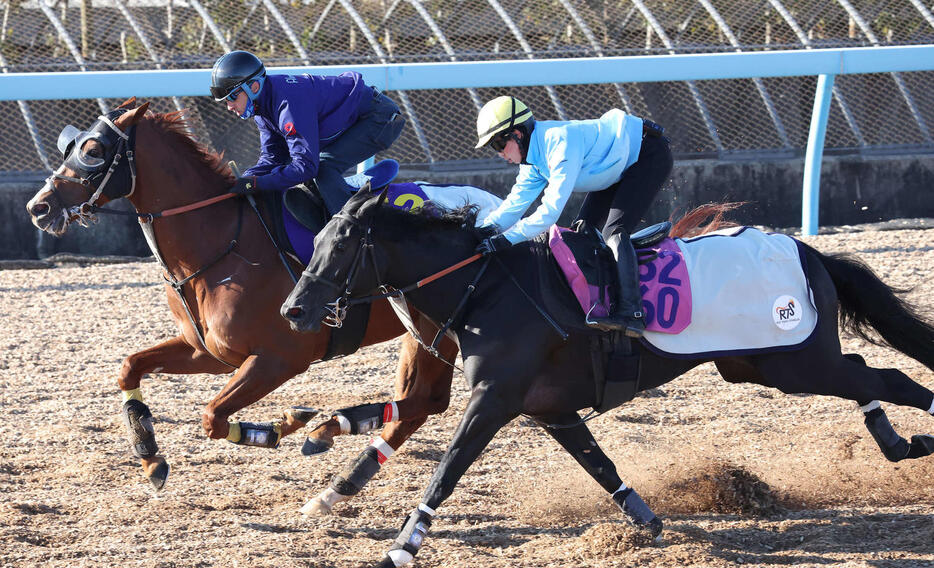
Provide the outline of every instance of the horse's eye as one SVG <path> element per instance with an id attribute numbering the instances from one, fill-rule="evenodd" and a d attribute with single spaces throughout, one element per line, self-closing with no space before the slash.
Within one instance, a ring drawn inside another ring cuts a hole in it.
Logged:
<path id="1" fill-rule="evenodd" d="M 336 242 L 334 247 L 337 252 L 342 252 L 346 250 L 346 245 L 343 241 L 340 241 Z"/>
<path id="2" fill-rule="evenodd" d="M 81 150 L 84 155 L 88 157 L 99 158 L 103 158 L 103 150 L 100 144 L 93 141 L 89 141 L 84 144 Z"/>

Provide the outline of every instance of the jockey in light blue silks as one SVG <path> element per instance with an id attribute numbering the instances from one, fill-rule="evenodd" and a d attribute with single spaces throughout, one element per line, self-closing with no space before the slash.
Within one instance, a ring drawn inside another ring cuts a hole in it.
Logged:
<path id="1" fill-rule="evenodd" d="M 219 102 L 226 102 L 227 109 L 243 119 L 253 118 L 259 130 L 262 151 L 257 164 L 244 172 L 232 189 L 236 194 L 270 190 L 284 190 L 301 183 L 314 179 L 330 216 L 340 210 L 354 189 L 344 181 L 343 174 L 347 169 L 387 149 L 400 135 L 405 122 L 396 104 L 376 89 L 366 85 L 358 72 L 347 72 L 337 76 L 295 75 L 267 75 L 263 63 L 253 54 L 243 51 L 233 51 L 219 57 L 212 71 L 211 95 Z"/>
<path id="2" fill-rule="evenodd" d="M 502 205 L 482 221 L 480 226 L 492 228 L 500 233 L 483 241 L 477 251 L 488 254 L 532 238 L 545 231 L 558 220 L 572 192 L 587 192 L 579 217 L 602 231 L 617 260 L 620 290 L 611 314 L 604 318 L 591 318 L 587 322 L 600 329 L 621 330 L 631 337 L 641 337 L 644 327 L 636 255 L 628 238 L 669 176 L 673 165 L 669 142 L 659 125 L 616 109 L 610 110 L 598 119 L 567 121 L 535 121 L 529 108 L 515 97 L 503 96 L 489 101 L 480 111 L 477 122 L 478 148 L 489 146 L 508 162 L 520 164 L 517 180 Z M 540 206 L 529 216 L 521 218 L 537 197 L 544 192 Z"/>

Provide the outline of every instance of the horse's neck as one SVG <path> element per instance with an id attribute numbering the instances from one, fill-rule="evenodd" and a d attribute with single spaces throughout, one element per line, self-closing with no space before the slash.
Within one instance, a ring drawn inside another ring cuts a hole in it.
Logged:
<path id="1" fill-rule="evenodd" d="M 129 199 L 139 212 L 155 212 L 187 205 L 219 195 L 225 191 L 223 176 L 217 173 L 211 165 L 205 162 L 193 141 L 177 130 L 177 126 L 167 123 L 159 123 L 158 119 L 143 119 L 137 126 L 135 155 L 137 164 L 137 188 Z"/>
<path id="2" fill-rule="evenodd" d="M 409 285 L 433 275 L 471 256 L 475 245 L 469 237 L 462 232 L 450 229 L 451 235 L 445 235 L 446 231 L 430 235 L 414 235 L 395 246 L 388 262 L 387 283 L 399 288 Z M 449 317 L 466 290 L 468 285 L 484 261 L 480 259 L 462 268 L 452 272 L 409 294 L 414 305 L 423 313 L 436 320 L 444 321 Z"/>
<path id="3" fill-rule="evenodd" d="M 189 153 L 187 147 L 171 149 L 172 134 L 150 131 L 146 137 L 159 136 L 160 144 L 150 142 L 149 146 L 137 145 L 138 166 L 136 190 L 128 199 L 139 213 L 160 213 L 167 210 L 197 203 L 222 194 L 227 191 L 222 177 L 196 156 Z M 180 266 L 183 272 L 199 267 L 218 254 L 219 246 L 230 241 L 237 224 L 234 218 L 238 213 L 237 199 L 231 199 L 187 212 L 155 219 L 149 226 L 150 232 L 155 235 L 155 243 L 150 242 L 150 247 L 156 249 L 170 270 Z"/>

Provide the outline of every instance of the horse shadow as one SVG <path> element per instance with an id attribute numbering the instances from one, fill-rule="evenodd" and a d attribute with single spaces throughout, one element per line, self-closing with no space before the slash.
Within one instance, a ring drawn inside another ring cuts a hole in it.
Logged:
<path id="1" fill-rule="evenodd" d="M 664 549 L 669 546 L 692 544 L 704 546 L 708 554 L 729 564 L 776 565 L 800 566 L 839 565 L 841 555 L 887 553 L 883 558 L 865 560 L 868 565 L 892 568 L 911 568 L 928 563 L 916 555 L 930 555 L 930 543 L 934 541 L 934 525 L 927 514 L 876 513 L 867 515 L 851 510 L 828 509 L 816 511 L 800 511 L 764 518 L 717 514 L 677 515 L 667 517 L 662 541 L 648 546 Z M 609 521 L 602 518 L 575 526 L 506 526 L 513 518 L 506 515 L 472 514 L 445 515 L 445 523 L 437 523 L 434 535 L 476 546 L 515 547 L 544 536 L 555 536 L 565 539 L 581 538 L 590 528 Z M 336 536 L 384 541 L 393 539 L 398 531 L 395 526 L 383 528 L 343 528 L 330 531 Z M 702 528 L 705 523 L 734 523 L 741 526 L 710 530 Z M 444 528 L 446 523 L 477 526 Z M 906 553 L 913 557 L 897 558 L 892 556 Z"/>
<path id="2" fill-rule="evenodd" d="M 891 555 L 910 553 L 929 555 L 934 537 L 934 528 L 929 515 L 919 514 L 882 513 L 865 514 L 850 510 L 827 509 L 816 511 L 798 511 L 763 519 L 751 526 L 747 525 L 748 517 L 710 514 L 670 517 L 666 524 L 665 539 L 660 546 L 682 542 L 706 543 L 710 555 L 730 563 L 761 565 L 838 565 L 842 554 L 854 553 L 867 554 L 886 553 L 886 556 L 864 561 L 873 566 L 900 567 L 913 567 L 930 562 L 917 557 L 895 558 Z M 713 530 L 705 530 L 699 526 L 706 522 L 723 522 L 730 519 L 746 525 Z"/>

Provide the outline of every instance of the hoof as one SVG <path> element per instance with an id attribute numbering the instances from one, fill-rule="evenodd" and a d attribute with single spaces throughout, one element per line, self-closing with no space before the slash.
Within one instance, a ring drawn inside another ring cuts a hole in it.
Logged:
<path id="1" fill-rule="evenodd" d="M 163 461 L 157 465 L 153 471 L 149 473 L 148 478 L 152 484 L 156 491 L 161 491 L 165 485 L 168 476 L 170 472 L 170 467 L 168 463 Z"/>
<path id="2" fill-rule="evenodd" d="M 295 406 L 285 411 L 286 417 L 301 423 L 306 424 L 313 418 L 321 412 L 319 410 L 311 407 Z"/>
<path id="3" fill-rule="evenodd" d="M 648 531 L 652 538 L 656 541 L 661 541 L 661 535 L 663 531 L 663 523 L 658 517 L 654 517 L 651 521 L 642 527 L 644 530 Z"/>
<path id="4" fill-rule="evenodd" d="M 301 449 L 302 455 L 309 456 L 327 452 L 333 445 L 333 441 L 315 440 L 307 437 Z"/>
<path id="5" fill-rule="evenodd" d="M 396 568 L 396 566 L 392 559 L 387 556 L 382 559 L 382 561 L 375 566 L 375 568 Z"/>
<path id="6" fill-rule="evenodd" d="M 914 459 L 927 456 L 934 453 L 934 437 L 927 435 L 913 435 L 911 440 L 906 458 L 910 459 Z"/>
<path id="7" fill-rule="evenodd" d="M 300 514 L 307 516 L 326 516 L 332 514 L 332 507 L 323 500 L 319 496 L 311 500 L 300 509 Z"/>

